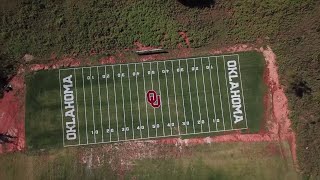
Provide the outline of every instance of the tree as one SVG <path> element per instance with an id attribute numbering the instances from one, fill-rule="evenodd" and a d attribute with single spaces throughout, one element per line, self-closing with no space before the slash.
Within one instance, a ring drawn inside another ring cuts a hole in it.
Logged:
<path id="1" fill-rule="evenodd" d="M 2 98 L 5 90 L 5 88 L 8 83 L 10 79 L 16 72 L 17 67 L 18 65 L 18 61 L 13 58 L 13 57 L 9 55 L 4 53 L 0 53 L 0 90 L 0 98 Z"/>
<path id="2" fill-rule="evenodd" d="M 215 0 L 179 0 L 177 1 L 184 5 L 192 8 L 204 8 L 208 7 L 209 8 L 214 6 L 215 4 Z"/>
<path id="3" fill-rule="evenodd" d="M 300 98 L 301 98 L 306 94 L 310 94 L 311 92 L 311 88 L 306 84 L 308 83 L 300 79 L 293 82 L 290 84 L 291 88 L 296 96 Z"/>

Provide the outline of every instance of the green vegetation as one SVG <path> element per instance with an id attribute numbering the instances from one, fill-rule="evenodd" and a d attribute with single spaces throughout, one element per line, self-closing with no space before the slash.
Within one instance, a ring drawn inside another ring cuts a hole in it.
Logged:
<path id="1" fill-rule="evenodd" d="M 291 180 L 300 179 L 296 173 L 291 160 L 290 151 L 287 144 L 282 144 L 261 142 L 259 143 L 234 143 L 202 145 L 185 147 L 180 148 L 173 145 L 160 145 L 154 146 L 147 143 L 141 146 L 136 146 L 125 143 L 110 148 L 103 146 L 96 148 L 92 152 L 92 148 L 67 148 L 39 153 L 37 155 L 18 153 L 0 156 L 0 162 L 2 166 L 0 169 L 0 179 L 105 179 L 168 179 L 240 179 L 286 179 Z M 131 151 L 138 152 L 142 155 L 138 158 L 129 157 Z M 140 148 L 146 148 L 144 151 Z M 149 154 L 153 155 L 151 158 Z"/>
<path id="2" fill-rule="evenodd" d="M 62 131 L 61 122 L 64 126 L 72 120 L 63 115 L 63 124 L 61 120 L 61 109 L 64 115 L 68 110 L 61 106 L 60 96 L 59 75 L 58 70 L 41 71 L 28 75 L 27 80 L 26 125 L 27 143 L 29 149 L 37 149 L 63 145 L 63 138 L 66 145 L 72 145 L 85 144 L 174 135 L 210 132 L 246 128 L 246 117 L 250 132 L 256 132 L 260 130 L 263 113 L 263 96 L 265 88 L 263 81 L 264 60 L 261 54 L 256 52 L 239 53 L 239 61 L 241 65 L 242 88 L 240 78 L 233 78 L 234 83 L 239 83 L 239 87 L 234 89 L 239 91 L 239 95 L 243 91 L 246 109 L 242 106 L 240 110 L 246 110 L 246 114 L 242 114 L 244 119 L 236 124 L 233 112 L 230 95 L 231 95 L 228 77 L 227 62 L 237 60 L 238 55 L 232 55 L 207 58 L 193 58 L 186 60 L 176 61 L 153 62 L 125 64 L 112 66 L 105 66 L 88 68 L 64 69 L 60 71 L 61 85 L 69 83 L 63 83 L 63 78 L 70 77 L 74 85 L 69 89 L 73 92 L 75 109 L 74 113 L 77 133 L 77 138 L 73 140 L 67 140 L 66 133 Z M 148 90 L 154 90 L 161 95 L 161 108 L 153 108 L 146 102 L 145 95 Z M 61 86 L 62 99 L 65 89 Z M 193 67 L 198 67 L 197 71 L 192 70 Z M 132 76 L 134 72 L 139 75 Z M 177 72 L 181 67 L 182 71 Z M 154 71 L 153 76 L 150 72 Z M 231 107 L 229 110 L 229 102 Z"/>
<path id="3" fill-rule="evenodd" d="M 221 180 L 228 179 L 289 179 L 299 179 L 292 164 L 289 165 L 286 163 L 292 163 L 292 161 L 285 162 L 286 160 L 276 155 L 266 155 L 269 153 L 263 152 L 271 149 L 264 143 L 245 144 L 239 143 L 234 144 L 223 144 L 201 145 L 191 148 L 192 150 L 191 156 L 177 158 L 173 159 L 169 158 L 160 160 L 159 158 L 151 159 L 142 159 L 136 162 L 136 165 L 134 169 L 127 177 L 137 177 L 137 179 L 164 179 L 162 178 L 171 179 L 217 179 Z M 279 146 L 275 144 L 274 150 L 278 151 Z M 284 146 L 286 152 L 288 147 L 289 146 Z M 247 147 L 239 147 L 242 145 L 249 146 Z"/>
<path id="4" fill-rule="evenodd" d="M 92 49 L 98 52 L 105 50 L 133 47 L 133 41 L 139 41 L 147 45 L 160 45 L 170 48 L 175 48 L 178 43 L 183 41 L 176 31 L 187 31 L 192 47 L 214 46 L 218 47 L 240 43 L 261 41 L 272 46 L 276 53 L 282 82 L 286 89 L 290 104 L 291 116 L 298 140 L 298 152 L 299 166 L 302 172 L 309 175 L 320 175 L 320 161 L 316 160 L 320 157 L 319 142 L 319 122 L 320 89 L 319 76 L 320 56 L 319 52 L 320 40 L 320 2 L 316 0 L 259 0 L 255 1 L 247 0 L 237 1 L 217 0 L 212 8 L 193 8 L 187 7 L 177 1 L 169 0 L 134 0 L 130 1 L 122 0 L 95 0 L 91 1 L 83 0 L 75 1 L 71 0 L 63 1 L 35 1 L 27 0 L 19 1 L 2 0 L 0 14 L 2 19 L 0 23 L 0 47 L 2 52 L 20 59 L 25 53 L 30 53 L 38 57 L 49 56 L 53 51 L 57 54 L 88 54 Z"/>
<path id="5" fill-rule="evenodd" d="M 0 98 L 4 97 L 3 96 L 3 92 L 4 92 L 6 88 L 5 87 L 7 84 L 9 80 L 16 71 L 16 69 L 18 65 L 18 61 L 11 56 L 12 55 L 5 54 L 0 52 L 0 88 Z"/>

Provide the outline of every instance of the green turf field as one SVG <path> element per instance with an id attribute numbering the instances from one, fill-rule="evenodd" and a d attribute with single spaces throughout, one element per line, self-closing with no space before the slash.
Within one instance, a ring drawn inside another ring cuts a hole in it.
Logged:
<path id="1" fill-rule="evenodd" d="M 86 67 L 71 68 L 38 72 L 28 75 L 27 88 L 27 102 L 26 127 L 27 143 L 30 148 L 41 148 L 51 146 L 73 146 L 124 141 L 139 139 L 145 139 L 175 136 L 185 136 L 248 129 L 252 132 L 259 130 L 263 114 L 263 94 L 264 90 L 263 75 L 264 61 L 262 55 L 256 52 L 243 53 L 217 56 L 199 57 L 162 61 L 153 61 L 149 62 Z"/>

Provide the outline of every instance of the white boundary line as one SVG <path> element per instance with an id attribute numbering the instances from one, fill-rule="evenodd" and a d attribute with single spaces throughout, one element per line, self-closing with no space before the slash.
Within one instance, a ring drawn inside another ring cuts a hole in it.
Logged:
<path id="1" fill-rule="evenodd" d="M 95 118 L 94 114 L 95 114 L 94 106 L 94 102 L 93 98 L 94 99 L 93 95 L 92 82 L 92 69 L 90 66 L 89 70 L 90 74 L 90 85 L 91 97 L 92 101 L 91 99 L 92 109 L 92 114 L 93 120 L 92 118 L 94 129 L 93 134 L 94 136 L 94 140 L 96 144 L 96 135 L 95 131 L 96 133 L 95 122 Z"/>
<path id="2" fill-rule="evenodd" d="M 115 101 L 115 105 L 116 115 L 117 126 L 117 130 L 118 142 L 119 140 L 119 127 L 118 116 L 117 105 L 117 101 L 116 97 L 117 95 L 115 87 L 116 82 L 115 84 L 115 78 L 114 74 L 115 76 L 114 66 L 112 66 L 113 76 L 113 80 L 114 84 L 113 82 L 114 89 L 114 93 L 115 97 L 114 96 Z"/>
<path id="3" fill-rule="evenodd" d="M 100 82 L 100 78 L 99 67 L 97 67 L 98 84 L 99 94 L 99 100 L 100 114 L 101 127 L 102 141 L 103 143 L 104 141 L 104 136 L 103 125 L 102 118 L 103 120 L 102 116 L 102 112 L 101 101 L 101 97 Z"/>
<path id="4" fill-rule="evenodd" d="M 129 84 L 129 88 L 130 100 L 131 109 L 131 113 L 132 127 L 133 139 L 135 139 L 135 135 L 134 132 L 135 130 L 133 124 L 133 116 L 132 101 L 131 87 L 130 72 L 130 68 L 128 64 L 127 63 L 128 75 L 129 82 L 128 80 Z"/>
<path id="5" fill-rule="evenodd" d="M 173 63 L 171 60 L 172 69 L 173 79 L 174 93 L 175 97 L 176 111 L 177 118 L 178 132 L 180 136 L 179 118 L 179 117 L 177 105 L 176 91 L 175 86 L 175 79 L 174 72 L 175 74 L 173 67 Z"/>
<path id="6" fill-rule="evenodd" d="M 139 97 L 140 99 L 139 94 L 139 89 L 138 85 L 139 87 L 137 80 L 137 75 L 138 77 L 137 73 L 136 64 L 135 65 L 135 70 L 136 76 L 135 74 L 136 80 L 136 86 L 137 92 L 136 90 L 137 94 L 136 92 L 138 101 L 139 119 L 139 121 L 140 127 L 139 125 L 140 134 L 140 138 L 142 138 L 141 122 L 141 114 L 140 110 L 141 112 L 140 107 L 140 102 Z"/>
<path id="7" fill-rule="evenodd" d="M 82 72 L 82 80 L 83 84 L 82 82 L 83 86 L 84 100 L 85 115 L 86 127 L 86 131 L 87 145 L 89 143 L 88 140 L 88 129 L 87 120 L 86 105 L 85 89 L 84 84 L 85 78 L 84 80 L 83 68 L 81 68 Z"/>
<path id="8" fill-rule="evenodd" d="M 243 89 L 242 81 L 241 74 L 241 68 L 239 60 L 239 54 L 237 54 L 237 58 L 239 66 L 240 81 L 241 85 L 242 95 L 243 100 L 244 110 L 246 122 L 246 128 L 248 128 L 248 123 L 246 113 L 245 98 L 243 92 L 244 92 Z"/>
<path id="9" fill-rule="evenodd" d="M 181 69 L 181 62 L 179 58 L 179 67 L 180 71 L 179 69 L 180 73 L 179 72 L 180 76 L 180 82 L 182 95 L 183 105 L 184 112 L 185 126 L 186 131 L 185 134 L 189 133 L 188 132 L 188 129 L 186 121 L 187 121 L 186 118 L 185 104 L 184 97 L 183 86 L 182 82 Z"/>
<path id="10" fill-rule="evenodd" d="M 79 119 L 78 106 L 78 102 L 77 87 L 76 72 L 75 68 L 74 70 L 75 84 L 74 88 L 75 86 L 76 95 L 76 104 L 77 114 L 76 112 L 77 116 L 78 128 L 78 130 L 79 144 L 81 144 L 80 135 L 80 129 L 79 125 L 80 127 Z"/>
<path id="11" fill-rule="evenodd" d="M 147 140 L 163 138 L 168 137 L 179 137 L 179 135 L 170 135 L 166 136 L 152 137 L 147 138 L 133 139 L 123 140 L 107 142 L 92 143 L 88 144 L 72 145 L 68 145 L 64 147 L 74 147 L 81 146 L 92 145 L 101 144 L 118 143 L 125 142 L 136 141 Z M 243 130 L 248 128 L 238 128 L 240 129 L 226 130 L 216 131 L 195 133 L 191 133 L 183 135 L 181 136 L 187 136 L 191 135 L 204 134 L 216 133 L 223 132 L 238 131 Z"/>
<path id="12" fill-rule="evenodd" d="M 233 130 L 233 124 L 231 114 L 230 101 L 229 92 L 228 81 L 227 76 L 227 72 L 225 66 L 226 66 L 225 61 L 224 55 L 223 57 L 224 68 L 225 74 L 224 72 L 225 76 L 225 82 L 227 90 L 228 102 L 229 109 L 229 113 L 230 119 L 231 127 Z"/>
<path id="13" fill-rule="evenodd" d="M 204 80 L 205 78 L 203 68 L 203 60 L 201 57 L 200 62 L 201 60 L 202 72 L 202 77 L 204 89 L 205 102 L 206 106 L 207 117 L 209 132 L 211 131 L 210 124 L 210 120 L 208 112 L 208 105 L 207 100 L 206 89 L 205 80 Z"/>
<path id="14" fill-rule="evenodd" d="M 111 126 L 110 111 L 109 95 L 109 91 L 107 81 L 109 80 L 107 80 L 108 78 L 107 77 L 106 66 L 104 66 L 105 70 L 105 80 L 106 86 L 107 96 L 108 112 L 109 128 L 109 139 L 111 140 L 109 140 L 111 143 L 112 137 Z M 110 78 L 110 75 L 109 76 Z"/>
<path id="15" fill-rule="evenodd" d="M 144 94 L 146 111 L 147 120 L 148 134 L 148 139 L 150 137 L 149 122 L 149 118 L 147 117 L 149 117 L 148 113 L 147 102 L 145 93 L 146 93 L 145 79 L 144 66 L 143 64 L 145 63 L 142 63 L 143 76 L 144 88 Z"/>
<path id="16" fill-rule="evenodd" d="M 163 134 L 165 137 L 165 132 L 164 127 L 165 129 L 164 120 L 163 110 L 162 99 L 161 101 L 161 108 L 162 122 L 163 130 Z M 157 61 L 157 63 L 157 67 L 158 75 L 159 89 L 160 95 L 162 96 L 161 90 L 161 86 L 160 77 L 159 78 L 160 74 L 159 68 L 158 63 Z"/>
<path id="17" fill-rule="evenodd" d="M 220 98 L 220 102 L 222 114 L 223 121 L 224 131 L 225 129 L 225 122 L 224 113 L 222 105 L 221 89 L 220 86 L 220 79 L 219 72 L 218 74 L 219 68 L 217 62 L 217 58 L 215 59 L 216 61 L 216 68 L 218 83 Z"/>
<path id="18" fill-rule="evenodd" d="M 121 68 L 122 66 L 120 65 L 120 77 L 121 75 L 120 80 L 121 85 L 122 97 L 122 103 L 123 111 L 123 115 L 124 127 L 125 125 L 124 130 L 125 138 L 127 141 L 126 128 L 127 128 L 126 123 L 126 116 L 125 109 L 124 100 L 123 87 L 122 78 L 123 80 L 122 73 L 122 68 Z"/>
<path id="19" fill-rule="evenodd" d="M 210 74 L 210 76 L 211 90 L 212 90 L 211 93 L 213 101 L 214 110 L 215 120 L 216 130 L 218 131 L 217 121 L 216 110 L 215 100 L 214 93 L 214 89 L 212 83 L 212 72 L 211 72 L 212 70 L 211 65 L 212 67 L 210 58 L 208 58 L 210 72 L 209 70 Z"/>
<path id="20" fill-rule="evenodd" d="M 172 122 L 171 113 L 170 104 L 170 100 L 168 90 L 167 73 L 165 73 L 166 87 L 167 94 L 168 104 L 169 115 L 170 125 L 171 135 L 173 135 L 172 132 L 172 125 L 171 127 Z M 166 71 L 167 69 L 165 61 L 163 61 L 165 69 Z"/>
<path id="21" fill-rule="evenodd" d="M 188 59 L 185 60 L 187 67 L 187 71 L 188 79 L 189 93 L 189 97 L 191 109 L 192 116 L 193 126 L 194 133 L 195 133 L 195 129 L 194 118 L 193 109 L 191 95 L 190 81 L 189 72 Z"/>
<path id="22" fill-rule="evenodd" d="M 135 63 L 124 63 L 109 65 L 101 65 L 89 66 L 92 67 L 96 67 L 111 66 L 123 65 L 130 64 L 141 64 L 151 62 L 165 62 L 162 60 L 158 61 L 160 60 L 156 61 L 150 61 Z M 239 54 L 228 54 L 230 55 L 226 55 L 212 56 L 208 56 L 192 57 L 187 58 L 185 59 L 201 58 L 217 57 L 228 56 L 234 56 Z M 80 69 L 83 67 L 71 67 L 67 68 L 60 68 L 60 70 L 76 69 Z M 167 60 L 164 60 L 169 62 L 173 61 L 177 61 L 180 59 L 171 59 Z"/>
<path id="23" fill-rule="evenodd" d="M 200 121 L 200 124 L 201 132 L 203 132 L 202 121 L 202 117 L 200 107 L 199 92 L 198 88 L 197 73 L 195 61 L 195 57 L 193 60 L 194 64 L 195 77 L 196 83 L 197 98 L 198 105 L 198 109 Z"/>
<path id="24" fill-rule="evenodd" d="M 244 105 L 245 114 L 246 122 L 246 128 L 234 129 L 225 130 L 217 131 L 212 131 L 206 133 L 216 132 L 231 131 L 236 130 L 247 129 L 248 128 L 247 121 L 245 106 L 245 103 Z M 92 97 L 93 99 L 92 86 L 92 75 L 91 68 L 94 67 L 102 67 L 100 66 L 93 66 L 88 68 L 90 68 L 90 77 L 91 91 Z M 235 56 L 233 55 L 222 55 L 220 56 L 212 56 L 206 57 L 209 61 L 209 66 L 210 64 L 210 59 L 208 58 L 213 57 L 223 57 L 224 63 L 224 69 L 225 67 L 225 61 L 224 56 Z M 242 94 L 243 96 L 243 89 L 242 85 L 241 72 L 239 59 L 239 55 L 237 54 L 236 54 L 238 57 L 239 71 L 241 83 Z M 62 98 L 61 95 L 61 84 L 60 71 L 63 70 L 67 70 L 65 69 L 59 69 L 59 74 L 60 92 L 60 98 Z M 106 142 L 100 142 L 96 143 L 96 141 L 95 139 L 95 143 L 88 143 L 88 134 L 87 136 L 87 144 L 97 144 L 104 143 Z M 166 61 L 171 61 L 172 64 L 172 70 L 173 68 L 173 63 L 172 61 L 179 61 L 179 68 L 180 66 L 180 59 L 176 59 L 178 60 L 168 60 Z M 169 137 L 172 135 L 167 136 L 162 136 L 152 137 L 148 137 L 148 139 L 162 137 Z M 220 84 L 218 81 L 219 86 L 220 96 L 221 105 L 222 107 L 221 93 Z M 100 78 L 98 77 L 99 90 L 99 96 L 100 100 L 101 100 L 99 79 Z M 83 92 L 84 90 L 84 83 L 83 72 L 83 68 L 81 68 L 82 69 L 83 87 Z M 203 134 L 207 132 L 203 132 L 201 133 L 192 133 L 186 135 L 199 134 Z M 117 141 L 109 141 L 112 142 L 116 142 L 127 141 L 129 140 L 121 140 Z M 64 144 L 65 147 L 74 146 L 78 146 L 76 145 L 66 145 Z M 67 68 L 70 69 L 74 69 L 74 75 L 76 69 L 80 69 L 80 68 Z M 63 125 L 63 110 L 62 112 L 62 127 Z M 203 73 L 203 69 L 202 58 L 201 60 L 202 67 L 202 71 Z M 217 74 L 219 77 L 218 70 L 218 66 L 215 67 L 217 68 Z M 84 103 L 86 104 L 85 99 L 85 91 L 84 94 Z M 142 63 L 130 63 L 131 64 L 144 64 Z M 228 100 L 229 106 L 229 111 L 230 109 L 230 103 Z M 87 145 L 85 144 L 80 144 L 80 142 L 79 143 L 79 145 Z M 217 65 L 217 58 L 216 59 L 216 65 Z M 120 67 L 121 68 L 121 64 L 118 64 Z M 130 71 L 128 67 L 128 74 L 129 72 Z M 210 68 L 210 74 L 211 72 L 211 66 Z M 243 97 L 243 103 L 244 101 L 244 95 Z M 186 59 L 186 63 L 188 60 L 189 59 Z M 86 115 L 86 110 L 85 111 L 85 117 Z M 150 68 L 151 66 L 151 61 L 150 63 Z M 127 62 L 127 67 L 129 64 L 129 62 L 128 64 Z M 122 81 L 122 76 L 121 78 L 121 83 Z M 175 101 L 176 99 L 176 94 L 175 96 Z M 177 110 L 177 105 L 176 107 L 176 112 Z M 111 133 L 110 135 L 110 140 L 111 138 Z M 173 135 L 171 136 L 176 136 L 178 135 Z M 155 62 L 159 62 L 157 61 L 152 61 Z M 101 102 L 100 103 L 100 108 L 101 106 Z M 143 139 L 147 139 L 145 138 L 140 138 Z M 193 58 L 194 60 L 195 62 L 195 58 Z M 219 78 L 218 76 L 218 80 L 219 82 Z M 228 99 L 229 101 L 229 97 L 228 95 Z M 93 104 L 93 100 L 92 98 L 92 102 Z M 62 111 L 62 107 L 61 105 L 61 109 Z M 86 119 L 86 123 L 87 125 L 87 121 Z M 118 134 L 118 138 L 119 140 L 119 136 Z M 95 126 L 95 123 L 94 121 L 94 125 Z M 98 75 L 99 76 L 99 71 L 98 74 Z M 188 67 L 188 62 L 187 65 Z M 106 67 L 108 66 L 103 66 Z M 159 74 L 159 69 L 158 72 Z M 174 79 L 174 74 L 173 76 Z M 190 89 L 190 84 L 189 87 Z M 62 100 L 61 103 L 62 105 Z M 215 108 L 215 103 L 214 106 Z M 100 111 L 101 113 L 101 108 Z M 93 116 L 94 118 L 94 113 Z M 108 115 L 110 116 L 109 113 Z M 178 113 L 177 116 L 178 118 Z M 80 133 L 79 130 L 78 132 Z M 95 132 L 94 135 L 95 137 Z M 63 139 L 64 142 L 64 137 Z M 96 69 L 98 70 L 98 68 Z M 174 73 L 174 71 L 172 72 Z M 77 96 L 77 94 L 75 95 Z M 77 97 L 75 98 L 77 99 Z M 198 100 L 199 101 L 199 97 Z M 199 102 L 197 103 L 199 104 Z M 86 109 L 86 105 L 85 106 Z M 93 106 L 92 108 L 94 108 Z M 223 109 L 221 110 L 223 111 Z M 221 113 L 223 114 L 223 112 Z M 79 119 L 77 120 L 79 121 Z M 79 122 L 77 123 L 79 124 Z M 94 129 L 96 128 L 94 127 Z M 64 134 L 62 135 L 64 136 Z M 134 138 L 133 140 L 135 140 Z M 164 63 L 165 65 L 165 62 Z M 181 72 L 180 73 L 181 75 Z M 114 73 L 113 74 L 114 76 Z M 188 74 L 189 76 L 189 73 Z M 152 74 L 151 75 L 152 77 Z M 226 76 L 225 77 L 226 79 Z M 204 78 L 203 79 L 204 81 Z M 106 85 L 107 87 L 107 84 Z M 174 88 L 175 90 L 175 87 Z M 198 89 L 197 90 L 198 92 Z M 168 103 L 169 105 L 169 102 Z M 109 107 L 108 108 L 109 110 Z M 200 108 L 199 109 L 200 111 Z M 193 109 L 192 110 L 193 112 Z M 215 115 L 216 117 L 216 114 Z M 110 122 L 110 119 L 109 120 Z M 178 124 L 179 126 L 179 123 Z M 79 126 L 78 127 L 79 129 Z M 209 127 L 210 129 L 210 126 Z M 149 131 L 149 128 L 148 129 Z M 141 133 L 141 130 L 140 131 Z M 80 138 L 79 140 L 80 141 Z"/>
<path id="25" fill-rule="evenodd" d="M 61 93 L 62 92 L 61 89 L 61 82 L 60 71 L 62 70 L 59 70 L 59 78 L 60 92 L 61 107 L 61 118 L 62 128 L 63 132 L 62 130 L 63 144 L 64 148 L 65 146 L 65 142 L 64 134 L 65 132 L 64 127 L 63 123 L 64 125 L 63 112 L 63 108 L 62 110 L 63 105 L 63 101 Z"/>
<path id="26" fill-rule="evenodd" d="M 153 108 L 154 112 L 155 124 L 154 123 L 156 132 L 156 137 L 158 137 L 158 135 L 157 128 L 158 130 L 157 125 L 157 119 L 156 115 L 155 108 Z M 151 62 L 149 63 L 150 69 L 150 75 L 151 79 L 150 77 L 151 82 L 151 86 L 152 90 L 154 90 L 153 87 L 153 80 L 152 75 L 153 77 L 152 73 Z"/>

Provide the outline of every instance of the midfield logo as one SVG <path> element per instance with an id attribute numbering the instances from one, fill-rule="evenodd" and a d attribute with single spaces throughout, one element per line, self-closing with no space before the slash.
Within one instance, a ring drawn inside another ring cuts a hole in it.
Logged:
<path id="1" fill-rule="evenodd" d="M 161 106 L 161 102 L 160 95 L 157 95 L 156 91 L 152 90 L 148 90 L 147 94 L 146 95 L 147 100 L 150 105 L 155 108 L 159 108 Z"/>

